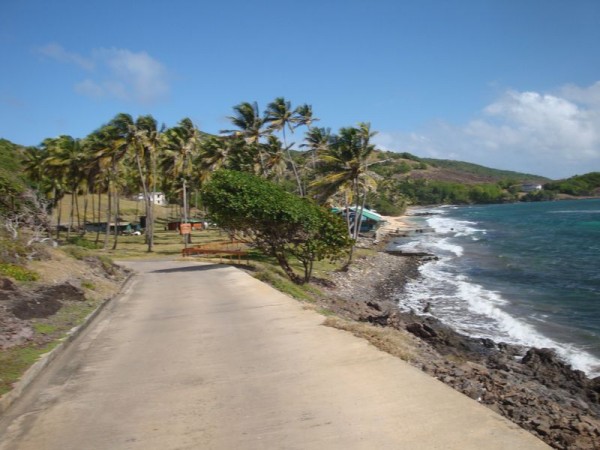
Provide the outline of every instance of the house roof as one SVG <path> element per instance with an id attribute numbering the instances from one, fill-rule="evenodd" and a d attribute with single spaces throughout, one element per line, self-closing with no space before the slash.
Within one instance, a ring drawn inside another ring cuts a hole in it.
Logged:
<path id="1" fill-rule="evenodd" d="M 365 218 L 370 219 L 376 222 L 380 222 L 384 220 L 382 216 L 366 208 L 365 207 L 362 211 L 362 220 L 365 220 Z M 339 213 L 343 212 L 344 208 L 332 208 L 333 213 Z M 354 207 L 350 207 L 349 209 L 354 212 L 356 208 Z"/>

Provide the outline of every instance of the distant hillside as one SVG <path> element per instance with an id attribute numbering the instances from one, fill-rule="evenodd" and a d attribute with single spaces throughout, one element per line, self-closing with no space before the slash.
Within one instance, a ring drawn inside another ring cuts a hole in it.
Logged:
<path id="1" fill-rule="evenodd" d="M 427 163 L 439 169 L 472 175 L 472 176 L 486 179 L 490 182 L 495 182 L 505 180 L 514 180 L 520 182 L 542 183 L 550 181 L 548 178 L 537 175 L 512 171 L 502 170 L 490 168 L 475 164 L 466 162 L 450 160 L 432 159 L 428 158 L 423 160 Z"/>
<path id="2" fill-rule="evenodd" d="M 470 163 L 459 161 L 424 158 L 420 158 L 409 153 L 398 153 L 387 151 L 378 151 L 376 157 L 380 162 L 373 165 L 370 169 L 382 176 L 414 180 L 421 179 L 451 183 L 465 184 L 469 185 L 476 184 L 497 183 L 501 181 L 510 181 L 515 184 L 526 183 L 538 183 L 542 184 L 551 181 L 547 178 L 537 175 L 494 169 Z"/>
<path id="3" fill-rule="evenodd" d="M 0 139 L 0 213 L 14 207 L 18 201 L 18 197 L 24 192 L 27 186 L 21 175 L 22 173 L 21 165 L 23 148 L 4 139 Z"/>
<path id="4" fill-rule="evenodd" d="M 546 183 L 543 188 L 546 190 L 553 191 L 562 194 L 577 196 L 600 196 L 600 172 L 592 172 L 587 174 L 574 176 L 570 178 L 553 182 Z"/>

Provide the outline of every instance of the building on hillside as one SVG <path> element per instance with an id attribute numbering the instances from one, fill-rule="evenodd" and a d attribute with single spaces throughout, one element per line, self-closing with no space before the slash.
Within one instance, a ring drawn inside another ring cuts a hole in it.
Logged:
<path id="1" fill-rule="evenodd" d="M 165 195 L 161 192 L 150 192 L 148 194 L 152 203 L 163 206 L 167 204 Z M 145 200 L 144 199 L 144 195 L 143 193 L 139 193 L 136 198 L 136 200 L 141 201 Z"/>
<path id="2" fill-rule="evenodd" d="M 522 184 L 520 188 L 521 192 L 525 192 L 527 193 L 542 190 L 543 186 L 541 184 L 531 183 L 525 183 L 527 184 Z"/>

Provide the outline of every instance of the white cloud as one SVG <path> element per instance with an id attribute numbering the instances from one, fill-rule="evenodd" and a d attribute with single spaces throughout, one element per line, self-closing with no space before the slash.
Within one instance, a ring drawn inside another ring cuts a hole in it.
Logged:
<path id="1" fill-rule="evenodd" d="M 90 71 L 94 69 L 94 62 L 90 58 L 86 58 L 78 54 L 66 50 L 58 44 L 54 43 L 50 43 L 37 49 L 39 53 L 47 57 L 63 63 L 69 63 L 74 64 L 86 70 Z"/>
<path id="2" fill-rule="evenodd" d="M 101 98 L 104 94 L 104 89 L 94 81 L 90 79 L 85 79 L 74 86 L 75 91 L 80 94 L 96 98 Z"/>
<path id="3" fill-rule="evenodd" d="M 561 95 L 565 98 L 572 101 L 583 104 L 599 106 L 600 104 L 600 80 L 589 87 L 584 88 L 571 84 L 567 85 L 561 89 Z"/>
<path id="4" fill-rule="evenodd" d="M 168 71 L 161 63 L 145 52 L 133 52 L 129 50 L 113 48 L 107 49 L 102 48 L 93 50 L 89 58 L 67 51 L 58 44 L 49 44 L 39 49 L 40 53 L 57 61 L 68 64 L 73 64 L 89 72 L 87 77 L 74 86 L 75 92 L 94 98 L 112 98 L 144 104 L 154 103 L 163 99 L 168 95 L 170 89 L 168 81 Z"/>
<path id="5" fill-rule="evenodd" d="M 493 167 L 543 175 L 556 178 L 600 170 L 600 82 L 586 88 L 570 85 L 563 88 L 556 94 L 546 94 L 535 92 L 521 92 L 509 90 L 491 104 L 485 107 L 477 117 L 460 126 L 453 126 L 443 122 L 431 125 L 417 133 L 382 133 L 376 140 L 382 147 L 436 158 L 459 159 Z"/>

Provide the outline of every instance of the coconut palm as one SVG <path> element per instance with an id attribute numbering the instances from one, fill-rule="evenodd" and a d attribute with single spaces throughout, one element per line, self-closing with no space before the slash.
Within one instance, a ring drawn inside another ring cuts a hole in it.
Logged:
<path id="1" fill-rule="evenodd" d="M 88 136 L 89 143 L 100 170 L 100 178 L 104 174 L 104 180 L 108 196 L 106 218 L 107 218 L 104 248 L 108 248 L 108 241 L 110 233 L 110 221 L 112 216 L 114 220 L 114 237 L 113 248 L 117 248 L 118 236 L 119 195 L 123 180 L 124 171 L 123 164 L 132 143 L 132 137 L 130 131 L 133 121 L 132 116 L 120 112 L 110 122 Z"/>
<path id="2" fill-rule="evenodd" d="M 24 168 L 29 178 L 34 182 L 37 189 L 49 200 L 51 209 L 57 208 L 57 232 L 56 239 L 60 238 L 61 221 L 62 217 L 61 212 L 61 202 L 66 192 L 65 185 L 65 181 L 62 170 L 60 171 L 56 168 L 49 169 L 47 162 L 50 150 L 55 144 L 55 139 L 49 138 L 43 141 L 39 147 L 28 148 L 25 154 Z"/>
<path id="3" fill-rule="evenodd" d="M 374 133 L 370 131 L 370 123 L 360 123 L 357 127 L 342 128 L 337 136 L 333 138 L 331 144 L 317 155 L 321 164 L 320 169 L 323 176 L 311 184 L 315 191 L 318 199 L 324 202 L 337 194 L 342 194 L 350 233 L 355 240 L 358 236 L 363 210 L 368 192 L 376 188 L 376 182 L 369 168 L 371 162 L 370 158 L 374 150 L 374 146 L 369 142 Z M 351 215 L 349 209 L 352 204 L 354 208 L 354 221 L 349 220 Z"/>
<path id="4" fill-rule="evenodd" d="M 192 162 L 192 166 L 199 169 L 200 175 L 200 182 L 206 182 L 210 177 L 211 173 L 225 166 L 229 160 L 230 152 L 233 147 L 232 141 L 239 140 L 231 137 L 220 138 L 213 136 L 208 136 L 200 142 L 200 152 Z"/>
<path id="5" fill-rule="evenodd" d="M 265 166 L 264 156 L 258 146 L 264 136 L 266 136 L 269 132 L 265 125 L 266 125 L 265 119 L 261 115 L 257 102 L 252 103 L 244 102 L 234 106 L 235 115 L 227 117 L 237 129 L 235 130 L 222 130 L 221 133 L 227 133 L 233 136 L 241 136 L 248 145 L 249 143 L 250 149 L 257 150 L 261 169 L 263 175 L 267 174 Z"/>
<path id="6" fill-rule="evenodd" d="M 307 127 L 307 135 L 311 134 L 313 129 L 312 124 L 320 119 L 313 117 L 312 105 L 304 104 L 296 108 L 297 119 L 297 123 L 296 127 L 305 126 Z M 314 171 L 316 164 L 316 153 L 312 151 L 311 155 L 312 167 Z"/>
<path id="7" fill-rule="evenodd" d="M 46 167 L 48 171 L 58 178 L 62 178 L 67 189 L 71 196 L 71 201 L 67 231 L 67 240 L 70 236 L 74 221 L 74 215 L 76 210 L 77 216 L 78 227 L 81 227 L 80 217 L 77 199 L 79 191 L 83 182 L 86 178 L 86 170 L 89 165 L 90 158 L 86 148 L 80 139 L 76 139 L 67 135 L 62 135 L 57 138 L 52 140 L 46 159 Z"/>
<path id="8" fill-rule="evenodd" d="M 313 122 L 320 120 L 314 117 L 313 114 L 312 106 L 307 104 L 302 104 L 296 108 L 295 112 L 296 116 L 296 128 L 300 126 L 306 126 L 309 132 L 311 130 Z"/>
<path id="9" fill-rule="evenodd" d="M 178 126 L 168 129 L 162 136 L 161 142 L 162 156 L 161 166 L 164 176 L 172 181 L 172 185 L 178 192 L 182 191 L 183 179 L 189 186 L 192 181 L 193 165 L 193 160 L 198 156 L 200 149 L 201 136 L 200 132 L 189 118 L 184 118 L 179 122 Z"/>
<path id="10" fill-rule="evenodd" d="M 293 134 L 294 129 L 299 122 L 299 118 L 296 111 L 291 109 L 291 103 L 282 97 L 278 97 L 272 102 L 268 104 L 266 111 L 265 122 L 270 124 L 268 128 L 271 131 L 281 131 L 283 136 L 283 143 L 285 148 L 295 177 L 297 182 L 299 194 L 303 196 L 303 189 L 299 174 L 294 161 L 291 156 L 290 149 L 291 146 L 287 146 L 286 133 L 286 128 Z"/>
<path id="11" fill-rule="evenodd" d="M 267 143 L 261 145 L 266 156 L 265 163 L 270 173 L 271 173 L 280 180 L 284 175 L 286 167 L 286 163 L 284 155 L 284 152 L 289 151 L 289 147 L 284 149 L 280 140 L 276 136 L 270 135 L 267 139 Z"/>
<path id="12" fill-rule="evenodd" d="M 156 192 L 157 175 L 156 165 L 157 153 L 161 146 L 161 133 L 157 126 L 157 122 L 151 115 L 139 116 L 135 123 L 130 125 L 128 131 L 127 140 L 131 149 L 131 154 L 138 169 L 139 180 L 142 187 L 145 202 L 146 216 L 146 229 L 145 236 L 148 247 L 147 251 L 152 253 L 154 241 L 154 206 L 151 192 Z"/>

